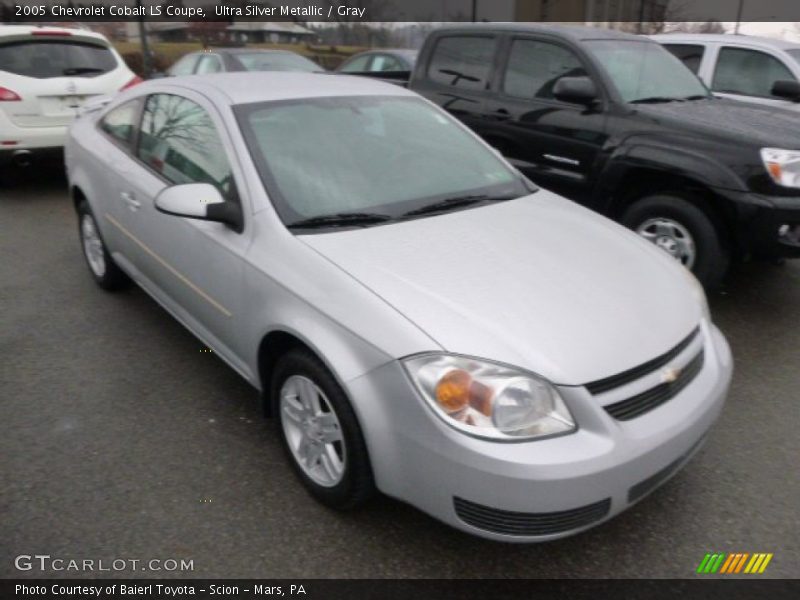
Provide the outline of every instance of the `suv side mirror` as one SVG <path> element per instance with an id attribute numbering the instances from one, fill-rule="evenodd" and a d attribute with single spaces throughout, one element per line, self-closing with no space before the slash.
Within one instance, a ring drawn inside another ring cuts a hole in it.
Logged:
<path id="1" fill-rule="evenodd" d="M 238 203 L 225 200 L 217 187 L 207 183 L 193 183 L 169 186 L 163 189 L 155 199 L 155 206 L 158 211 L 171 215 L 223 223 L 229 225 L 237 232 L 241 232 L 243 228 L 242 212 Z"/>
<path id="2" fill-rule="evenodd" d="M 553 88 L 553 96 L 558 100 L 566 102 L 588 105 L 594 102 L 598 97 L 597 89 L 592 79 L 587 76 L 564 76 L 557 80 Z"/>
<path id="3" fill-rule="evenodd" d="M 774 96 L 788 99 L 796 102 L 800 102 L 800 82 L 793 80 L 778 80 L 774 82 L 771 92 Z"/>

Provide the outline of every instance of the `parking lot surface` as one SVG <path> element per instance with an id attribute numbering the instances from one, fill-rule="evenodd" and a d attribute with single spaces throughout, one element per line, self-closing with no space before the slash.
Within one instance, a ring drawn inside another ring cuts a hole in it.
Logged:
<path id="1" fill-rule="evenodd" d="M 101 576 L 246 577 L 474 577 L 691 577 L 706 552 L 769 552 L 775 554 L 764 576 L 800 578 L 800 262 L 779 266 L 752 262 L 736 269 L 724 291 L 711 297 L 712 314 L 732 345 L 736 369 L 727 407 L 703 449 L 681 473 L 631 510 L 584 534 L 553 543 L 526 546 L 488 542 L 454 531 L 413 508 L 382 496 L 358 513 L 338 514 L 319 505 L 302 490 L 283 455 L 272 422 L 262 419 L 255 391 L 137 287 L 114 296 L 102 291 L 92 281 L 81 256 L 74 213 L 60 174 L 48 171 L 0 192 L 0 515 L 0 577 L 41 576 L 41 572 L 15 570 L 14 556 L 39 553 L 67 559 L 192 559 L 194 571 L 94 573 Z M 88 573 L 63 571 L 44 576 L 92 576 Z"/>

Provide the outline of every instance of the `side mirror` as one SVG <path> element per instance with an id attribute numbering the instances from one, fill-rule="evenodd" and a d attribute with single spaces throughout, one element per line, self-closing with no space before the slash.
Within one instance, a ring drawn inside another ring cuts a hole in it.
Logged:
<path id="1" fill-rule="evenodd" d="M 771 92 L 774 96 L 788 99 L 796 102 L 800 102 L 800 82 L 793 80 L 778 80 L 774 82 Z"/>
<path id="2" fill-rule="evenodd" d="M 225 201 L 217 187 L 207 183 L 192 183 L 169 186 L 162 190 L 155 199 L 155 206 L 158 211 L 171 215 L 223 223 L 228 225 L 238 232 L 242 232 L 243 226 L 242 210 L 237 202 Z"/>
<path id="3" fill-rule="evenodd" d="M 598 97 L 597 89 L 592 79 L 586 76 L 564 76 L 557 80 L 553 88 L 553 96 L 560 101 L 572 103 L 588 105 L 593 103 Z"/>

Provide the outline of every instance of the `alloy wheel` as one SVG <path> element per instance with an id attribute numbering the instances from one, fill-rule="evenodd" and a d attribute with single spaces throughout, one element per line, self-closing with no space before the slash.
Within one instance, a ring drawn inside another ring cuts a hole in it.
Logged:
<path id="1" fill-rule="evenodd" d="M 347 456 L 341 426 L 331 404 L 322 390 L 307 376 L 293 375 L 284 382 L 280 392 L 280 417 L 285 439 L 293 457 L 304 473 L 315 483 L 324 487 L 333 487 L 341 481 L 345 471 Z"/>

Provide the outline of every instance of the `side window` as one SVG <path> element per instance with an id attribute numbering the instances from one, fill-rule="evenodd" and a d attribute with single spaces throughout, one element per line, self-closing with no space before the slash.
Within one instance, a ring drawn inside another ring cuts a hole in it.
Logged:
<path id="1" fill-rule="evenodd" d="M 556 44 L 531 40 L 514 40 L 512 44 L 502 86 L 503 91 L 507 94 L 515 97 L 527 99 L 553 99 L 552 89 L 559 78 L 566 76 L 585 76 L 586 72 L 578 59 L 570 50 Z"/>
<path id="2" fill-rule="evenodd" d="M 428 68 L 428 77 L 435 82 L 463 89 L 485 89 L 490 75 L 497 39 L 490 37 L 466 36 L 464 37 L 443 37 L 436 44 Z"/>
<path id="3" fill-rule="evenodd" d="M 371 67 L 371 71 L 400 71 L 404 70 L 400 62 L 394 57 L 390 55 L 381 54 L 376 56 L 373 60 Z"/>
<path id="4" fill-rule="evenodd" d="M 683 62 L 686 67 L 696 74 L 698 73 L 705 51 L 705 47 L 701 45 L 685 44 L 665 44 L 664 47 L 671 53 Z"/>
<path id="5" fill-rule="evenodd" d="M 341 72 L 363 72 L 367 71 L 367 67 L 373 55 L 368 55 L 359 56 L 354 58 L 349 61 L 342 67 Z"/>
<path id="6" fill-rule="evenodd" d="M 764 97 L 772 97 L 771 89 L 776 80 L 796 80 L 786 66 L 777 59 L 763 52 L 740 48 L 724 47 L 720 51 L 712 85 L 712 91 Z"/>
<path id="7" fill-rule="evenodd" d="M 100 129 L 112 138 L 127 147 L 130 147 L 137 124 L 139 113 L 140 101 L 137 99 L 128 102 L 108 112 L 102 119 L 100 123 Z"/>
<path id="8" fill-rule="evenodd" d="M 182 58 L 169 69 L 169 73 L 174 76 L 179 76 L 192 74 L 199 55 L 193 54 Z"/>
<path id="9" fill-rule="evenodd" d="M 222 70 L 222 66 L 219 57 L 215 55 L 203 55 L 200 59 L 196 72 L 196 74 L 203 74 L 221 72 Z"/>
<path id="10" fill-rule="evenodd" d="M 196 103 L 180 96 L 168 94 L 155 94 L 148 98 L 144 109 L 137 154 L 141 160 L 172 183 L 210 183 L 218 187 L 225 197 L 229 197 L 233 190 L 233 177 L 222 142 L 208 113 Z"/>

